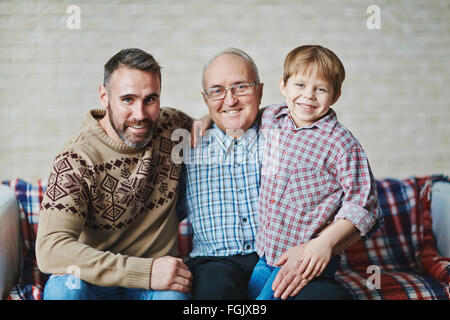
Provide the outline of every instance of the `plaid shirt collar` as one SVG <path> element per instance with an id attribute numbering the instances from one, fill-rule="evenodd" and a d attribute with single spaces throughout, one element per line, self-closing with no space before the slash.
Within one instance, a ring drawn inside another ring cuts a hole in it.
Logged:
<path id="1" fill-rule="evenodd" d="M 225 154 L 229 153 L 233 144 L 242 144 L 246 147 L 246 151 L 250 154 L 254 154 L 258 149 L 258 134 L 259 128 L 258 121 L 255 121 L 251 127 L 245 131 L 244 135 L 243 135 L 237 139 L 235 139 L 225 133 L 214 123 L 212 127 L 212 133 L 209 139 L 204 139 L 207 146 L 215 140 L 215 142 Z"/>
<path id="2" fill-rule="evenodd" d="M 337 115 L 331 107 L 326 115 L 309 126 L 297 127 L 290 114 L 288 107 L 284 103 L 284 107 L 274 116 L 278 119 L 282 117 L 288 116 L 289 120 L 289 129 L 292 129 L 294 131 L 305 130 L 310 129 L 317 128 L 321 129 L 330 134 L 333 130 L 337 123 Z"/>

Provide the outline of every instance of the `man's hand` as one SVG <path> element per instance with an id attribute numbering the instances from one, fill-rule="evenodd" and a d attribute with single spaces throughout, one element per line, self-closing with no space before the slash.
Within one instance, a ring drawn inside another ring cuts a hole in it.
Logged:
<path id="1" fill-rule="evenodd" d="M 212 119 L 211 115 L 208 113 L 198 120 L 194 121 L 192 125 L 191 132 L 191 147 L 195 147 L 204 135 L 206 131 L 210 128 L 211 128 L 213 122 Z"/>
<path id="2" fill-rule="evenodd" d="M 183 263 L 182 259 L 169 256 L 164 256 L 153 260 L 150 284 L 150 290 L 169 290 L 187 293 L 191 291 L 193 277 L 187 266 Z"/>
<path id="3" fill-rule="evenodd" d="M 298 245 L 285 252 L 276 263 L 277 266 L 282 266 L 275 279 L 271 287 L 275 291 L 274 296 L 285 300 L 290 296 L 294 296 L 315 277 L 321 274 L 331 259 L 332 251 L 332 246 L 326 240 L 319 237 L 311 240 L 305 244 Z"/>
<path id="4" fill-rule="evenodd" d="M 301 265 L 302 261 L 303 252 L 305 248 L 306 244 L 301 244 L 290 249 L 284 253 L 276 263 L 276 266 L 282 266 L 275 279 L 272 285 L 272 289 L 274 293 L 275 298 L 280 298 L 284 300 L 291 296 L 295 295 L 310 281 L 307 279 L 302 277 L 302 275 L 297 271 Z"/>

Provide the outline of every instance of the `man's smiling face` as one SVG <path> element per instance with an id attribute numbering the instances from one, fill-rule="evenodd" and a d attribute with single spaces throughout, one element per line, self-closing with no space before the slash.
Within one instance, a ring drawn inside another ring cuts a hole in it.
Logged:
<path id="1" fill-rule="evenodd" d="M 262 94 L 262 84 L 258 84 L 252 88 L 251 93 L 243 96 L 236 96 L 228 89 L 226 95 L 223 99 L 217 100 L 210 99 L 203 93 L 204 100 L 208 107 L 213 121 L 223 132 L 234 132 L 240 129 L 244 131 L 251 127 L 256 118 L 261 100 Z M 227 88 L 233 85 L 243 83 L 251 83 L 257 80 L 250 63 L 243 58 L 235 54 L 226 53 L 217 57 L 209 64 L 204 73 L 203 84 L 206 90 L 216 87 L 223 87 Z"/>
<path id="2" fill-rule="evenodd" d="M 103 106 L 107 109 L 107 116 L 110 123 L 106 122 L 107 127 L 106 130 L 109 136 L 116 141 L 120 141 L 131 147 L 145 147 L 150 141 L 152 137 L 154 125 L 159 117 L 160 105 L 160 82 L 158 77 L 153 73 L 125 67 L 119 67 L 112 75 L 106 89 L 103 85 L 100 94 Z"/>

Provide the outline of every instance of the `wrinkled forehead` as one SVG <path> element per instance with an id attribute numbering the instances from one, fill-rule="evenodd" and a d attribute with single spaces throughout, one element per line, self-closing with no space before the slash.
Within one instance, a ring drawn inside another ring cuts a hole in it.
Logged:
<path id="1" fill-rule="evenodd" d="M 206 67 L 203 74 L 203 85 L 204 89 L 216 86 L 227 86 L 241 82 L 251 82 L 256 81 L 256 76 L 250 63 L 250 62 L 236 54 L 227 53 L 214 58 Z"/>

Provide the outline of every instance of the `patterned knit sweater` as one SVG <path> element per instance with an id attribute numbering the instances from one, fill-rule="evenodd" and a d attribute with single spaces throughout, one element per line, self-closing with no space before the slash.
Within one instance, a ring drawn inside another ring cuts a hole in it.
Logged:
<path id="1" fill-rule="evenodd" d="M 70 273 L 89 283 L 102 286 L 118 286 L 149 289 L 153 258 L 169 255 L 177 255 L 177 235 L 178 219 L 176 213 L 177 189 L 180 166 L 171 162 L 171 150 L 177 142 L 171 142 L 171 133 L 177 128 L 191 129 L 191 118 L 175 109 L 163 108 L 160 113 L 153 138 L 148 147 L 141 149 L 133 148 L 117 142 L 108 137 L 98 122 L 105 114 L 105 110 L 91 110 L 81 128 L 80 132 L 66 143 L 62 151 L 56 157 L 50 176 L 47 190 L 42 201 L 36 247 L 36 253 L 39 269 L 46 273 Z"/>

